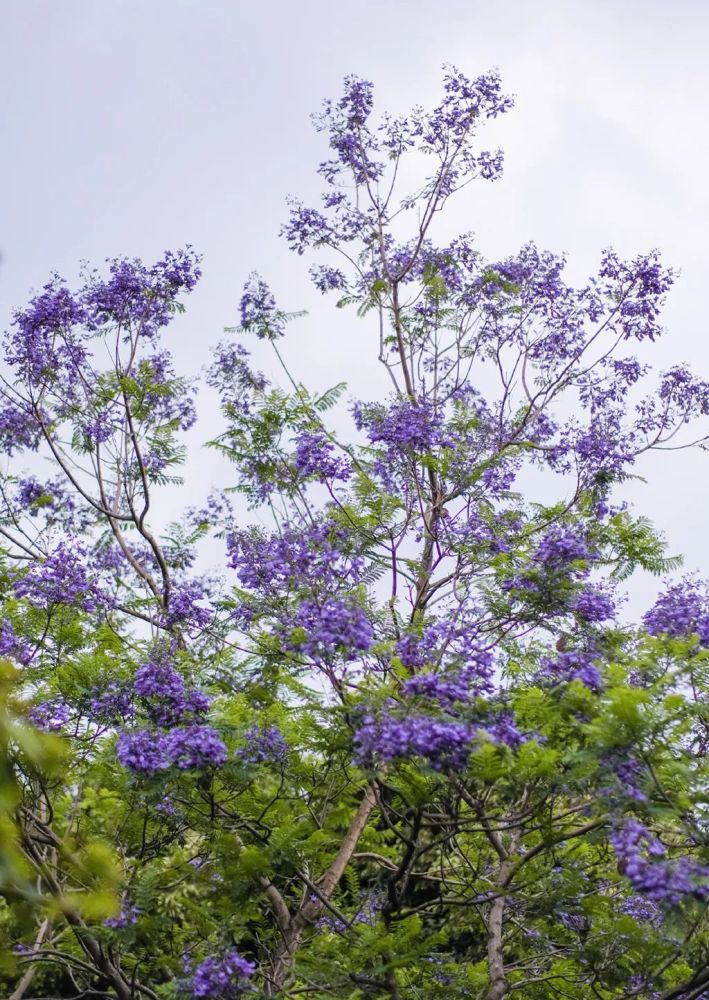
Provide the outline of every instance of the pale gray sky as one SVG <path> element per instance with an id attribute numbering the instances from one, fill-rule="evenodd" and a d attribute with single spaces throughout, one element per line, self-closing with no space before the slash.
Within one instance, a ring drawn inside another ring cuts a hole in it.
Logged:
<path id="1" fill-rule="evenodd" d="M 587 0 L 506 0 L 362 0 L 347 5 L 333 0 L 259 0 L 5 0 L 0 6 L 0 73 L 3 78 L 0 243 L 0 327 L 54 269 L 75 279 L 80 258 L 96 263 L 115 253 L 154 259 L 165 249 L 191 243 L 204 253 L 204 278 L 169 337 L 184 370 L 196 371 L 225 325 L 234 324 L 241 283 L 254 268 L 269 278 L 284 309 L 310 309 L 311 316 L 290 328 L 286 349 L 300 377 L 321 387 L 346 377 L 354 394 L 371 397 L 379 383 L 371 329 L 320 301 L 306 280 L 306 262 L 290 254 L 277 236 L 288 193 L 313 201 L 319 188 L 314 172 L 323 150 L 308 117 L 324 97 L 337 95 L 342 76 L 352 71 L 375 81 L 378 107 L 398 111 L 437 100 L 442 62 L 452 62 L 473 76 L 497 64 L 518 105 L 489 129 L 485 144 L 505 146 L 506 176 L 495 185 L 478 184 L 458 205 L 447 227 L 476 232 L 480 249 L 490 257 L 510 253 L 530 238 L 546 249 L 568 252 L 570 273 L 581 281 L 608 243 L 627 255 L 657 247 L 683 272 L 664 314 L 668 335 L 653 354 L 660 365 L 686 359 L 703 376 L 709 375 L 707 332 L 709 101 L 709 6 L 702 0 Z M 651 456 L 638 468 L 649 480 L 624 492 L 667 534 L 672 551 L 686 553 L 686 567 L 709 573 L 709 544 L 706 531 L 709 455 L 694 452 Z M 216 430 L 209 413 L 193 433 L 188 479 L 201 488 L 220 472 L 215 457 L 198 453 L 197 444 Z M 655 591 L 652 580 L 634 585 L 639 606 Z"/>

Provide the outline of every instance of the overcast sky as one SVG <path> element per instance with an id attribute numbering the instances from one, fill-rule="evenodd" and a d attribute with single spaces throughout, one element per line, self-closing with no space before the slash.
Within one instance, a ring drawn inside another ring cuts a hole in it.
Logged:
<path id="1" fill-rule="evenodd" d="M 666 338 L 654 352 L 659 365 L 686 360 L 704 377 L 709 376 L 705 294 L 709 283 L 709 115 L 709 5 L 702 0 L 623 0 L 616 2 L 557 0 L 364 0 L 347 4 L 333 0 L 135 0 L 4 0 L 0 5 L 0 73 L 3 77 L 0 245 L 0 326 L 55 269 L 73 281 L 82 258 L 97 264 L 115 253 L 155 260 L 165 249 L 191 243 L 204 254 L 204 277 L 169 336 L 184 370 L 196 372 L 224 326 L 235 323 L 242 280 L 255 268 L 270 280 L 284 309 L 308 309 L 311 316 L 290 328 L 286 349 L 298 376 L 320 388 L 346 377 L 354 394 L 371 398 L 379 384 L 372 331 L 321 301 L 306 282 L 306 261 L 288 253 L 278 235 L 289 193 L 313 202 L 319 189 L 314 170 L 324 151 L 308 120 L 324 96 L 337 96 L 343 75 L 353 72 L 374 80 L 378 107 L 396 111 L 437 101 L 443 62 L 452 62 L 472 76 L 497 65 L 516 100 L 516 110 L 494 123 L 484 145 L 504 145 L 506 176 L 495 185 L 476 184 L 448 225 L 475 232 L 481 252 L 493 257 L 512 252 L 530 238 L 546 249 L 568 253 L 570 274 L 581 281 L 609 243 L 627 255 L 657 247 L 682 273 L 665 312 Z M 649 481 L 624 490 L 667 536 L 672 552 L 685 552 L 686 566 L 709 576 L 709 542 L 706 532 L 709 453 L 650 456 L 637 468 Z M 223 473 L 213 455 L 200 454 L 196 444 L 217 430 L 210 413 L 193 432 L 188 481 L 202 487 Z M 652 581 L 637 581 L 634 602 L 642 606 L 656 589 Z"/>

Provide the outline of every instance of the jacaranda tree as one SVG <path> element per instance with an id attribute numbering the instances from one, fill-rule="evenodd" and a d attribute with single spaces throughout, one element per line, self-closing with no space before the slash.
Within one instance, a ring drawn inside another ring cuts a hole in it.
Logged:
<path id="1" fill-rule="evenodd" d="M 290 320 L 260 275 L 250 275 L 241 298 L 239 322 L 216 351 L 205 381 L 220 397 L 223 426 L 213 442 L 234 470 L 207 498 L 191 488 L 182 521 L 168 525 L 160 505 L 185 456 L 182 434 L 195 422 L 195 382 L 176 374 L 163 334 L 201 274 L 191 248 L 168 253 L 153 266 L 120 257 L 72 291 L 56 276 L 16 315 L 7 333 L 0 419 L 2 535 L 0 868 L 3 995 L 20 998 L 391 998 L 686 1000 L 709 996 L 709 590 L 698 578 L 668 580 L 638 626 L 617 611 L 635 569 L 665 576 L 677 567 L 650 525 L 623 502 L 622 487 L 639 455 L 651 449 L 702 445 L 709 386 L 681 365 L 655 373 L 648 363 L 673 275 L 653 253 L 626 262 L 606 249 L 597 272 L 580 288 L 566 283 L 563 259 L 529 244 L 505 260 L 486 260 L 469 235 L 436 244 L 437 217 L 469 182 L 499 179 L 503 153 L 479 148 L 478 131 L 513 105 L 494 72 L 472 80 L 449 67 L 437 108 L 372 120 L 372 85 L 354 76 L 314 120 L 331 153 L 319 169 L 325 193 L 317 209 L 294 201 L 282 234 L 297 255 L 318 255 L 309 272 L 316 287 L 362 317 L 362 347 L 390 376 L 389 395 L 343 406 L 344 385 L 316 395 L 283 362 L 279 346 Z M 274 352 L 284 377 L 274 385 L 253 367 L 246 344 L 255 336 Z M 203 539 L 225 553 L 212 575 L 204 571 Z M 533 502 L 540 471 L 556 502 Z"/>

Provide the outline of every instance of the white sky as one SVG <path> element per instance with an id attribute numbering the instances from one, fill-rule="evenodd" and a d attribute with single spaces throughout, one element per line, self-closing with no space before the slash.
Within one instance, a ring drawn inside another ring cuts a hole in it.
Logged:
<path id="1" fill-rule="evenodd" d="M 570 275 L 582 281 L 609 243 L 627 256 L 656 247 L 682 272 L 664 316 L 668 335 L 653 353 L 658 365 L 689 361 L 700 375 L 709 376 L 706 322 L 709 128 L 709 6 L 701 0 L 625 0 L 621 2 L 542 0 L 363 0 L 345 5 L 334 0 L 132 0 L 5 0 L 0 23 L 0 73 L 3 85 L 0 238 L 0 328 L 54 269 L 74 280 L 81 258 L 97 264 L 115 253 L 155 260 L 164 250 L 190 242 L 204 254 L 204 278 L 168 338 L 184 371 L 194 373 L 207 359 L 206 350 L 236 318 L 241 285 L 249 270 L 258 269 L 270 280 L 284 309 L 308 309 L 311 316 L 290 328 L 285 349 L 299 378 L 320 388 L 345 378 L 356 395 L 376 395 L 375 331 L 320 300 L 306 279 L 307 260 L 291 255 L 277 236 L 289 193 L 314 203 L 320 187 L 313 171 L 324 153 L 307 117 L 325 96 L 337 96 L 343 75 L 353 72 L 375 81 L 378 108 L 396 111 L 438 99 L 441 63 L 450 61 L 472 76 L 498 65 L 507 89 L 517 94 L 516 109 L 493 124 L 482 142 L 506 148 L 506 176 L 495 185 L 477 184 L 451 214 L 450 230 L 474 230 L 483 254 L 500 257 L 532 238 L 543 248 L 568 253 Z M 636 469 L 649 480 L 625 491 L 667 536 L 672 552 L 685 552 L 687 568 L 709 573 L 709 542 L 705 529 L 709 455 L 697 452 L 651 456 Z M 195 430 L 183 502 L 190 503 L 224 472 L 213 454 L 199 452 L 197 444 L 217 431 L 209 412 Z M 640 579 L 632 586 L 638 609 L 650 602 L 656 584 Z"/>

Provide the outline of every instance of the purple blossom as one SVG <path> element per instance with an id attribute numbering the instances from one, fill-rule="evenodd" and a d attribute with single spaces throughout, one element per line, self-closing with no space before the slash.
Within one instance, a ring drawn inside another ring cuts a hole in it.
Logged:
<path id="1" fill-rule="evenodd" d="M 194 768 L 209 767 L 218 767 L 226 762 L 228 754 L 227 749 L 218 733 L 212 728 L 208 726 L 195 724 L 185 729 L 175 729 L 170 733 L 169 742 L 169 754 L 170 762 L 182 770 Z"/>
<path id="2" fill-rule="evenodd" d="M 236 570 L 241 584 L 260 596 L 271 597 L 295 588 L 317 593 L 330 594 L 344 586 L 348 586 L 358 583 L 364 564 L 360 557 L 346 554 L 340 547 L 347 543 L 343 531 L 327 524 L 320 525 L 303 529 L 285 525 L 281 533 L 267 536 L 257 532 L 235 532 L 227 538 L 229 565 Z"/>
<path id="3" fill-rule="evenodd" d="M 373 760 L 387 761 L 414 756 L 424 757 L 434 770 L 441 770 L 446 766 L 460 771 L 467 762 L 476 734 L 475 729 L 466 724 L 422 715 L 409 715 L 403 718 L 395 717 L 386 711 L 378 716 L 367 714 L 363 716 L 355 733 L 355 741 L 358 759 L 366 765 Z"/>
<path id="4" fill-rule="evenodd" d="M 309 271 L 313 283 L 318 290 L 323 293 L 335 290 L 341 291 L 347 289 L 347 281 L 346 277 L 341 270 L 327 265 L 313 265 Z"/>
<path id="5" fill-rule="evenodd" d="M 291 249 L 302 255 L 308 247 L 321 245 L 332 241 L 336 234 L 325 216 L 317 210 L 305 207 L 297 201 L 292 201 L 289 221 L 281 229 L 281 234 L 286 240 Z"/>
<path id="6" fill-rule="evenodd" d="M 28 664 L 32 658 L 32 652 L 30 644 L 25 640 L 19 637 L 16 633 L 12 623 L 9 619 L 4 619 L 0 628 L 0 657 L 11 657 L 21 664 Z"/>
<path id="7" fill-rule="evenodd" d="M 613 250 L 609 249 L 604 253 L 599 274 L 602 291 L 614 302 L 614 313 L 617 317 L 612 326 L 626 338 L 632 337 L 638 340 L 647 339 L 654 340 L 662 331 L 657 321 L 667 292 L 674 282 L 673 270 L 662 268 L 658 252 L 638 257 L 632 262 L 622 262 Z"/>
<path id="8" fill-rule="evenodd" d="M 542 676 L 550 677 L 557 681 L 567 681 L 578 680 L 594 692 L 599 692 L 602 688 L 602 679 L 600 671 L 595 662 L 597 658 L 593 653 L 576 650 L 571 650 L 560 653 L 555 659 L 548 659 L 543 663 Z"/>
<path id="9" fill-rule="evenodd" d="M 334 446 L 323 433 L 319 432 L 302 432 L 296 439 L 295 468 L 302 477 L 313 477 L 322 482 L 337 480 L 346 480 L 350 478 L 352 471 L 350 464 L 346 459 L 336 457 Z"/>
<path id="10" fill-rule="evenodd" d="M 196 689 L 187 689 L 183 679 L 170 663 L 174 651 L 168 646 L 158 646 L 153 648 L 149 660 L 140 666 L 136 674 L 133 687 L 135 694 L 145 700 L 148 713 L 153 720 L 161 725 L 173 725 L 190 717 L 203 714 L 209 707 L 209 698 L 202 692 Z"/>
<path id="11" fill-rule="evenodd" d="M 260 339 L 275 339 L 283 335 L 285 330 L 285 316 L 277 309 L 276 300 L 268 285 L 257 273 L 253 272 L 245 284 L 240 304 L 240 320 L 241 328 L 247 332 L 254 332 Z"/>
<path id="12" fill-rule="evenodd" d="M 227 749 L 217 732 L 209 726 L 195 724 L 186 728 L 177 728 L 168 733 L 145 730 L 120 733 L 117 745 L 117 757 L 122 766 L 136 773 L 152 774 L 175 765 L 182 770 L 223 765 L 227 758 Z"/>
<path id="13" fill-rule="evenodd" d="M 87 611 L 94 611 L 109 604 L 108 596 L 101 592 L 85 564 L 87 557 L 85 550 L 75 544 L 71 547 L 62 541 L 42 562 L 32 565 L 14 584 L 15 597 L 25 598 L 35 607 L 48 608 L 55 604 L 76 605 Z"/>
<path id="14" fill-rule="evenodd" d="M 640 923 L 659 925 L 662 918 L 661 912 L 656 903 L 649 899 L 638 895 L 625 898 L 620 905 L 620 911 Z"/>
<path id="15" fill-rule="evenodd" d="M 136 773 L 153 774 L 170 766 L 170 741 L 168 735 L 148 730 L 141 730 L 132 732 L 122 732 L 118 738 L 117 747 L 117 758 L 122 766 Z"/>
<path id="16" fill-rule="evenodd" d="M 89 706 L 89 712 L 94 720 L 101 723 L 112 724 L 131 718 L 133 713 L 132 693 L 129 685 L 112 679 L 103 688 L 95 689 L 90 697 Z"/>
<path id="17" fill-rule="evenodd" d="M 109 277 L 104 280 L 92 274 L 87 286 L 81 297 L 85 317 L 84 321 L 89 329 L 98 329 L 108 326 L 117 326 L 125 330 L 132 329 L 136 335 L 152 340 L 161 328 L 168 324 L 177 307 L 179 293 L 192 291 L 200 277 L 199 256 L 188 247 L 174 252 L 168 251 L 150 268 L 137 259 L 116 258 L 109 261 Z"/>
<path id="18" fill-rule="evenodd" d="M 665 634 L 672 638 L 698 635 L 702 646 L 709 646 L 709 590 L 706 583 L 690 578 L 685 579 L 669 587 L 658 598 L 654 605 L 643 617 L 643 622 L 649 634 L 657 636 Z"/>
<path id="19" fill-rule="evenodd" d="M 244 735 L 245 745 L 236 751 L 236 757 L 244 763 L 254 764 L 266 762 L 281 764 L 285 762 L 288 750 L 287 744 L 280 730 L 274 724 L 268 727 L 252 726 Z"/>
<path id="20" fill-rule="evenodd" d="M 209 608 L 201 606 L 198 602 L 206 602 L 205 594 L 203 588 L 197 583 L 192 581 L 175 585 L 170 594 L 165 622 L 168 626 L 179 625 L 198 630 L 205 628 L 210 624 L 214 616 L 214 612 Z"/>
<path id="21" fill-rule="evenodd" d="M 63 369 L 67 368 L 75 374 L 85 359 L 87 353 L 73 333 L 74 328 L 85 320 L 85 313 L 83 307 L 68 290 L 60 277 L 56 276 L 44 288 L 43 292 L 33 298 L 25 309 L 16 311 L 12 323 L 14 331 L 5 342 L 5 359 L 20 377 L 37 386 L 46 381 L 53 381 Z"/>
<path id="22" fill-rule="evenodd" d="M 285 647 L 317 659 L 340 653 L 347 661 L 356 658 L 357 654 L 368 651 L 373 641 L 373 629 L 365 613 L 352 602 L 332 598 L 319 603 L 313 600 L 305 600 L 299 605 L 293 622 L 295 629 L 285 641 Z"/>
<path id="23" fill-rule="evenodd" d="M 534 555 L 535 561 L 550 569 L 559 569 L 577 561 L 588 561 L 591 557 L 587 544 L 583 537 L 578 531 L 562 528 L 552 528 L 542 539 Z"/>
<path id="24" fill-rule="evenodd" d="M 0 447 L 4 453 L 10 456 L 16 451 L 24 449 L 34 450 L 38 448 L 41 438 L 41 428 L 34 414 L 15 402 L 9 402 L 0 408 Z"/>
<path id="25" fill-rule="evenodd" d="M 245 959 L 235 950 L 231 950 L 219 956 L 209 956 L 197 966 L 191 984 L 192 995 L 196 998 L 215 998 L 215 1000 L 237 1000 L 248 987 L 248 980 L 256 971 L 255 964 Z"/>
<path id="26" fill-rule="evenodd" d="M 496 743 L 504 744 L 514 750 L 519 748 L 525 741 L 525 737 L 519 730 L 511 712 L 503 712 L 493 723 L 486 726 L 486 731 L 491 740 Z"/>
<path id="27" fill-rule="evenodd" d="M 29 713 L 29 719 L 35 727 L 43 731 L 57 733 L 61 731 L 71 717 L 73 708 L 59 697 L 51 700 L 44 701 L 32 707 Z"/>
<path id="28" fill-rule="evenodd" d="M 600 622 L 615 617 L 615 603 L 610 596 L 597 588 L 588 587 L 577 594 L 571 605 L 572 609 L 587 622 Z"/>
<path id="29" fill-rule="evenodd" d="M 709 868 L 687 855 L 669 861 L 665 846 L 640 821 L 631 818 L 627 820 L 624 826 L 611 834 L 611 843 L 619 860 L 619 868 L 637 892 L 655 902 L 672 906 L 676 906 L 689 896 L 701 900 L 709 899 Z"/>
<path id="30" fill-rule="evenodd" d="M 387 408 L 375 405 L 355 404 L 354 411 L 355 422 L 358 429 L 365 429 L 371 443 L 383 443 L 392 448 L 406 451 L 429 452 L 444 442 L 441 425 L 441 414 L 429 405 L 425 403 L 417 405 L 407 399 L 396 403 Z"/>

